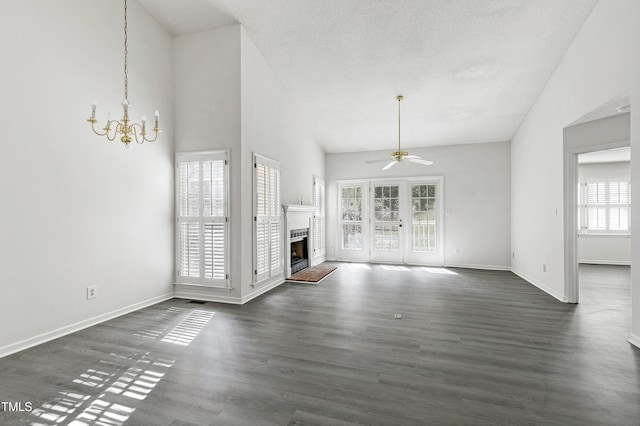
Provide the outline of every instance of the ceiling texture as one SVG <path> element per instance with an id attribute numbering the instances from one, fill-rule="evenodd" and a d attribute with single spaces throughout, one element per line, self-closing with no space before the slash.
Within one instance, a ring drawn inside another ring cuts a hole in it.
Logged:
<path id="1" fill-rule="evenodd" d="M 258 46 L 312 134 L 327 153 L 393 149 L 397 143 L 397 95 L 402 93 L 402 148 L 510 140 L 542 90 L 598 0 L 138 0 L 174 37 L 240 22 Z"/>

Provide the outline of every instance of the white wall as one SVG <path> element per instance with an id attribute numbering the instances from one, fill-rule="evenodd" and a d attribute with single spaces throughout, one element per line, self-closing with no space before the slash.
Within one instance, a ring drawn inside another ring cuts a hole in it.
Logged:
<path id="1" fill-rule="evenodd" d="M 0 356 L 91 324 L 96 321 L 170 296 L 173 265 L 173 154 L 171 37 L 134 1 L 129 6 L 129 83 L 132 118 L 152 117 L 154 109 L 160 110 L 163 133 L 155 144 L 132 145 L 128 150 L 118 141 L 110 142 L 93 134 L 87 120 L 93 98 L 99 100 L 98 117 L 102 122 L 110 110 L 115 119 L 121 115 L 120 103 L 123 97 L 122 9 L 119 4 L 95 0 L 32 0 L 27 2 L 0 2 L 0 56 L 4 58 L 0 77 L 0 155 L 5 161 L 0 170 L 0 197 L 3 201 L 0 218 Z M 98 299 L 86 300 L 87 285 L 98 285 Z"/>
<path id="2" fill-rule="evenodd" d="M 631 239 L 630 235 L 609 235 L 587 234 L 579 234 L 578 239 L 578 258 L 580 263 L 611 264 L 626 265 L 630 265 L 631 261 Z M 606 163 L 584 164 L 579 165 L 578 172 L 579 182 L 584 182 L 590 179 L 617 179 L 628 181 L 630 177 L 630 162 L 617 162 L 615 163 Z"/>
<path id="3" fill-rule="evenodd" d="M 304 204 L 312 204 L 312 187 L 314 175 L 324 177 L 325 162 L 324 153 L 315 140 L 307 131 L 290 98 L 283 89 L 264 57 L 243 28 L 241 32 L 241 70 L 242 176 L 242 187 L 243 207 L 241 220 L 243 224 L 242 243 L 246 255 L 251 254 L 253 221 L 252 198 L 252 153 L 255 152 L 281 162 L 281 203 L 286 204 L 296 204 L 301 196 Z M 242 265 L 242 291 L 245 299 L 261 289 L 251 288 L 253 265 L 245 258 Z"/>
<path id="4" fill-rule="evenodd" d="M 631 113 L 631 176 L 632 182 L 640 182 L 640 140 L 640 113 L 638 109 L 640 105 L 640 25 L 634 25 L 634 30 L 632 34 L 632 38 L 629 42 L 634 52 L 634 62 L 631 97 L 633 109 Z M 631 267 L 632 289 L 632 321 L 630 341 L 636 346 L 640 347 L 640 268 L 636 260 L 636 266 Z M 631 251 L 632 259 L 640 260 L 640 237 L 636 234 L 632 239 L 632 246 Z M 631 229 L 640 229 L 640 209 L 632 207 L 631 218 Z M 636 1 L 630 15 L 634 23 L 640 22 L 640 5 Z M 640 200 L 640 185 L 636 184 L 631 187 L 632 200 Z"/>
<path id="5" fill-rule="evenodd" d="M 283 203 L 294 203 L 301 195 L 307 203 L 311 202 L 313 175 L 324 176 L 324 154 L 313 138 L 307 133 L 295 110 L 267 62 L 241 25 L 237 24 L 209 31 L 177 37 L 174 42 L 176 117 L 176 152 L 189 151 L 229 149 L 231 158 L 230 171 L 230 253 L 232 290 L 212 289 L 189 286 L 176 286 L 177 295 L 242 304 L 262 291 L 267 287 L 252 288 L 253 270 L 253 211 L 252 186 L 253 166 L 252 153 L 256 152 L 281 162 L 281 198 Z"/>
<path id="6" fill-rule="evenodd" d="M 632 60 L 634 51 L 640 48 L 633 38 L 633 28 L 635 24 L 632 11 L 636 10 L 637 2 L 630 0 L 609 0 L 598 3 L 514 137 L 512 141 L 512 210 L 512 250 L 516 253 L 511 265 L 514 271 L 559 299 L 564 299 L 563 151 L 563 128 L 596 107 L 630 89 L 632 75 L 634 71 Z M 542 267 L 543 263 L 548 266 L 545 273 Z"/>
<path id="7" fill-rule="evenodd" d="M 242 160 L 240 148 L 241 123 L 240 108 L 240 36 L 241 26 L 237 24 L 198 33 L 190 34 L 174 38 L 174 81 L 176 120 L 176 152 L 216 150 L 230 150 L 230 218 L 238 218 L 241 213 L 241 197 L 233 195 L 241 192 L 241 168 Z M 199 288 L 200 292 L 206 295 L 214 294 L 217 299 L 229 298 L 232 302 L 240 299 L 241 266 L 239 262 L 232 262 L 229 274 L 233 290 Z M 241 232 L 241 220 L 230 220 L 230 231 L 229 246 L 231 259 L 240 259 L 243 254 L 239 236 Z M 184 291 L 193 291 L 198 287 L 188 286 L 177 286 L 178 295 L 185 295 Z"/>
<path id="8" fill-rule="evenodd" d="M 383 158 L 389 155 L 390 151 L 338 154 L 326 155 L 327 239 L 327 258 L 336 258 L 337 210 L 337 180 L 423 176 L 444 176 L 444 207 L 452 212 L 444 216 L 445 265 L 485 268 L 497 268 L 508 269 L 510 264 L 510 146 L 508 142 L 480 144 L 445 146 L 410 150 L 410 153 L 435 162 L 429 167 L 408 163 L 399 164 L 387 171 L 381 171 L 381 164 L 365 164 L 367 160 Z"/>

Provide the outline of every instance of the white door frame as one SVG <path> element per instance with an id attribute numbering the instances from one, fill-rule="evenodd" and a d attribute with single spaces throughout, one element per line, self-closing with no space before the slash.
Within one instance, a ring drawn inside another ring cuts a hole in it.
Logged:
<path id="1" fill-rule="evenodd" d="M 336 258 L 340 260 L 362 262 L 370 262 L 369 250 L 371 246 L 370 238 L 371 234 L 370 229 L 371 225 L 370 220 L 371 205 L 370 196 L 370 190 L 372 182 L 384 182 L 405 181 L 408 189 L 412 183 L 423 182 L 436 182 L 439 193 L 437 195 L 437 226 L 439 250 L 438 251 L 438 260 L 434 262 L 418 263 L 410 262 L 414 264 L 441 266 L 445 265 L 444 210 L 445 199 L 444 184 L 444 178 L 441 174 L 432 176 L 393 177 L 385 178 L 369 178 L 340 180 L 336 181 L 336 201 L 337 205 L 336 210 L 336 225 L 335 230 L 336 252 Z M 341 215 L 340 194 L 340 186 L 363 185 L 363 225 L 367 230 L 363 232 L 365 236 L 362 252 L 360 250 L 351 252 L 342 250 L 339 245 L 341 244 L 341 234 L 340 219 Z M 403 219 L 403 226 L 409 226 L 410 207 L 411 199 L 410 194 L 407 195 L 405 208 L 406 213 Z M 405 241 L 405 251 L 410 249 Z M 402 263 L 407 263 L 405 255 Z"/>
<path id="2" fill-rule="evenodd" d="M 611 134 L 603 135 L 593 132 L 591 138 L 574 139 L 568 136 L 568 131 L 572 126 L 564 129 L 563 153 L 564 171 L 563 175 L 564 195 L 564 273 L 565 282 L 564 289 L 564 301 L 570 303 L 579 303 L 578 246 L 577 216 L 578 212 L 578 196 L 577 192 L 578 178 L 578 154 L 630 146 L 629 131 L 629 126 L 626 127 L 626 135 L 623 127 L 621 134 Z M 622 121 L 629 120 L 628 114 L 621 114 L 615 118 Z"/>

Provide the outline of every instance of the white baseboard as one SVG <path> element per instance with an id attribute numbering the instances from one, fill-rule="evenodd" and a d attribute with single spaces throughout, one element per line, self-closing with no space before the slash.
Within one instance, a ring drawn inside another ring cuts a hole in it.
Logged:
<path id="1" fill-rule="evenodd" d="M 72 324 L 26 339 L 1 347 L 0 348 L 0 358 L 4 357 L 41 344 L 64 336 L 87 328 L 115 318 L 144 308 L 170 299 L 175 296 L 172 292 L 143 301 L 103 314 Z"/>
<path id="2" fill-rule="evenodd" d="M 612 265 L 631 266 L 631 261 L 625 261 L 603 260 L 596 260 L 580 259 L 577 263 L 604 265 Z"/>
<path id="3" fill-rule="evenodd" d="M 240 301 L 241 304 L 244 304 L 261 295 L 284 283 L 285 281 L 284 275 L 280 276 L 276 277 L 259 284 L 257 284 L 261 286 L 250 293 L 242 297 Z"/>
<path id="4" fill-rule="evenodd" d="M 195 300 L 202 301 L 223 303 L 232 304 L 242 304 L 241 299 L 235 296 L 230 296 L 208 292 L 204 292 L 195 290 L 191 290 L 179 289 L 176 288 L 175 293 L 175 298 Z"/>
<path id="5" fill-rule="evenodd" d="M 310 266 L 315 266 L 320 264 L 326 261 L 327 260 L 324 254 L 320 256 L 312 259 L 311 260 Z"/>
<path id="6" fill-rule="evenodd" d="M 636 334 L 631 333 L 631 334 L 627 340 L 628 342 L 637 347 L 640 348 L 640 337 L 635 335 Z"/>
<path id="7" fill-rule="evenodd" d="M 202 301 L 222 303 L 242 305 L 278 286 L 285 282 L 284 273 L 277 276 L 266 280 L 255 285 L 254 290 L 248 294 L 242 297 L 219 294 L 211 291 L 205 287 L 200 288 L 196 287 L 183 288 L 176 286 L 175 288 L 174 297 L 182 299 L 190 299 Z"/>
<path id="8" fill-rule="evenodd" d="M 545 285 L 526 275 L 514 269 L 511 269 L 511 273 L 512 272 L 531 284 L 535 286 L 550 295 L 562 302 L 567 303 L 568 299 L 563 295 L 559 294 Z"/>
<path id="9" fill-rule="evenodd" d="M 507 271 L 511 271 L 511 268 L 508 266 L 491 265 L 473 264 L 466 264 L 446 263 L 444 267 L 459 268 L 466 268 L 473 269 L 488 270 Z"/>

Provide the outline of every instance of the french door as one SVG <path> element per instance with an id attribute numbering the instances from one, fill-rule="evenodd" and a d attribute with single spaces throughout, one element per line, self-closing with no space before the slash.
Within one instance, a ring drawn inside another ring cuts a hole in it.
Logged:
<path id="1" fill-rule="evenodd" d="M 442 177 L 389 180 L 376 180 L 353 182 L 339 184 L 339 215 L 340 216 L 338 258 L 342 260 L 367 261 L 384 263 L 438 265 L 444 265 L 443 234 L 443 226 Z"/>
<path id="2" fill-rule="evenodd" d="M 403 218 L 406 214 L 402 201 L 406 198 L 404 181 L 386 181 L 384 182 L 371 182 L 370 187 L 370 239 L 371 243 L 369 257 L 370 261 L 377 262 L 404 263 L 404 241 Z"/>

